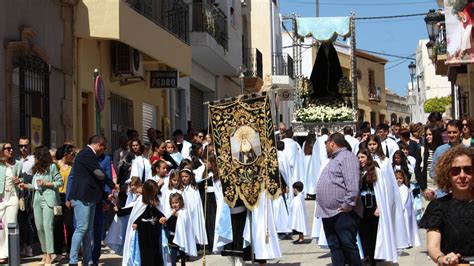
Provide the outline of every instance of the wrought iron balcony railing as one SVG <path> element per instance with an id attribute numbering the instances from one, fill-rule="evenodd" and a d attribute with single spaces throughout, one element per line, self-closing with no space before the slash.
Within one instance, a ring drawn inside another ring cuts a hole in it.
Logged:
<path id="1" fill-rule="evenodd" d="M 294 76 L 294 64 L 293 60 L 291 56 L 285 53 L 275 53 L 274 52 L 273 57 L 272 75 L 279 75 L 288 76 L 292 78 L 293 80 Z"/>
<path id="2" fill-rule="evenodd" d="M 138 13 L 158 25 L 165 29 L 186 43 L 189 43 L 189 13 L 188 6 L 181 0 L 168 1 L 160 0 L 122 0 Z"/>
<path id="3" fill-rule="evenodd" d="M 247 71 L 245 74 L 246 77 L 258 77 L 263 80 L 263 70 L 262 53 L 256 48 L 246 48 L 243 57 L 243 64 L 247 67 Z"/>
<path id="4" fill-rule="evenodd" d="M 228 50 L 228 37 L 227 18 L 225 14 L 217 7 L 206 2 L 202 3 L 192 3 L 192 32 L 206 32 L 210 34 L 225 50 Z"/>
<path id="5" fill-rule="evenodd" d="M 369 101 L 372 101 L 381 102 L 381 89 L 380 87 L 376 87 L 376 88 L 369 89 Z"/>

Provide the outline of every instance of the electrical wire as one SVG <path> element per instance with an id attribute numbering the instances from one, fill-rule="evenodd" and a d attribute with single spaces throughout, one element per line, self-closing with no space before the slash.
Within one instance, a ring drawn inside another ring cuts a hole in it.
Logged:
<path id="1" fill-rule="evenodd" d="M 362 17 L 355 17 L 355 20 L 366 20 L 383 19 L 388 19 L 397 18 L 410 17 L 421 16 L 425 16 L 428 14 L 426 13 L 417 13 L 415 14 L 408 14 L 398 15 L 384 16 L 380 16 Z"/>
<path id="2" fill-rule="evenodd" d="M 319 5 L 324 5 L 341 6 L 345 5 L 356 6 L 394 6 L 411 5 L 432 4 L 433 1 L 425 1 L 423 2 L 413 2 L 393 3 L 336 3 L 324 2 L 320 2 Z M 291 1 L 292 3 L 301 4 L 309 4 L 313 5 L 317 4 L 315 2 L 303 1 Z"/>
<path id="3" fill-rule="evenodd" d="M 399 66 L 400 65 L 406 62 L 407 61 L 409 60 L 407 59 L 404 60 L 396 64 L 385 69 L 385 71 L 387 71 Z"/>

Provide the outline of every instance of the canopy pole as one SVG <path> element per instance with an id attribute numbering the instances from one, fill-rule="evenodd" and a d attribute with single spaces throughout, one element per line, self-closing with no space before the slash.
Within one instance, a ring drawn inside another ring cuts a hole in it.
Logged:
<path id="1" fill-rule="evenodd" d="M 355 12 L 351 12 L 350 24 L 351 42 L 351 70 L 352 92 L 352 102 L 354 118 L 353 118 L 356 123 L 358 120 L 359 113 L 358 106 L 358 97 L 357 78 L 356 45 L 356 40 L 355 17 Z"/>

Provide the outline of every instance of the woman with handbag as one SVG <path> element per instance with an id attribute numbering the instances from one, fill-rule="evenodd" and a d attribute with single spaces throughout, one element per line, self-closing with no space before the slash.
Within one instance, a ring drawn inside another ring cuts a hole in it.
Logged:
<path id="1" fill-rule="evenodd" d="M 8 246 L 8 234 L 7 225 L 10 223 L 17 223 L 18 203 L 19 202 L 17 189 L 15 186 L 19 181 L 18 177 L 21 173 L 22 168 L 22 164 L 19 160 L 15 163 L 12 162 L 13 148 L 11 143 L 0 143 L 0 217 L 0 264 L 6 263 L 7 261 L 9 251 Z"/>
<path id="2" fill-rule="evenodd" d="M 59 187 L 63 186 L 63 181 L 56 165 L 52 163 L 52 159 L 49 150 L 46 146 L 40 146 L 35 149 L 35 164 L 33 168 L 33 175 L 34 173 L 32 184 L 20 184 L 20 187 L 32 190 L 34 190 L 33 207 L 36 226 L 43 254 L 42 260 L 38 265 L 51 264 L 52 262 L 51 254 L 54 254 L 54 228 L 53 224 L 54 220 L 54 215 L 60 215 L 61 209 L 58 190 Z"/>

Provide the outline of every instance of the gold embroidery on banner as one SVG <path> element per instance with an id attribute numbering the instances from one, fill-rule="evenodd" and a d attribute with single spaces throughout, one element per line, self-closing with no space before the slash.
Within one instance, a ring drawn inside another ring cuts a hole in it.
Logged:
<path id="1" fill-rule="evenodd" d="M 280 175 L 278 167 L 277 151 L 275 147 L 273 123 L 271 117 L 270 107 L 266 95 L 252 98 L 229 101 L 222 104 L 210 104 L 209 108 L 211 128 L 217 155 L 217 165 L 221 179 L 225 201 L 231 207 L 235 206 L 236 201 L 240 198 L 248 209 L 252 209 L 258 205 L 260 193 L 266 190 L 271 199 L 276 199 L 281 193 L 280 182 Z"/>

